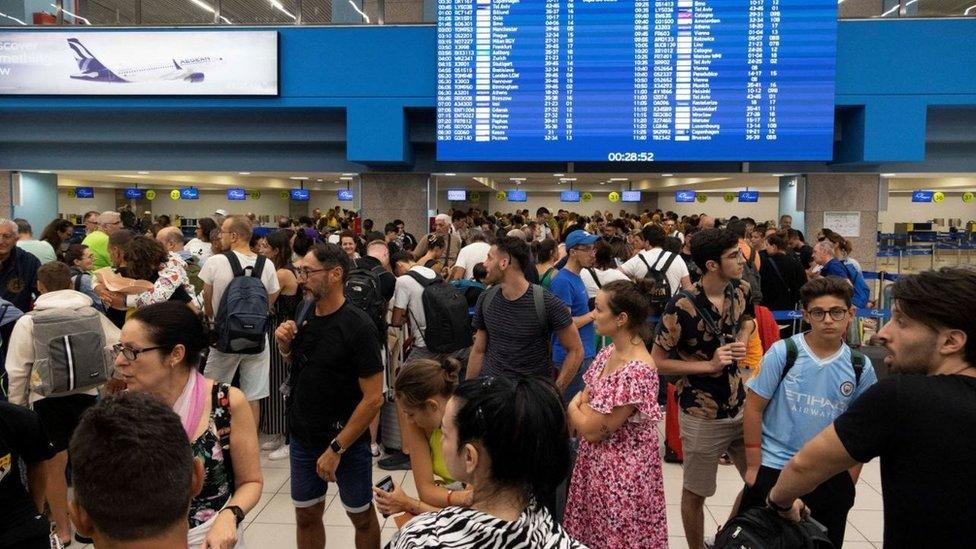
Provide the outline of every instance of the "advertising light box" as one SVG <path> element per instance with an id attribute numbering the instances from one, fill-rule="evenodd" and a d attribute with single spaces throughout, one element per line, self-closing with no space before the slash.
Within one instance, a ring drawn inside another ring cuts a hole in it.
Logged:
<path id="1" fill-rule="evenodd" d="M 133 188 L 126 188 L 124 191 L 124 195 L 125 199 L 136 199 L 134 200 L 143 199 L 145 192 L 143 189 Z"/>
<path id="2" fill-rule="evenodd" d="M 199 199 L 199 189 L 192 187 L 186 187 L 180 189 L 180 200 L 195 200 Z"/>
<path id="3" fill-rule="evenodd" d="M 290 199 L 293 201 L 310 201 L 310 191 L 307 189 L 290 189 Z"/>
<path id="4" fill-rule="evenodd" d="M 621 196 L 621 202 L 641 202 L 641 191 L 622 191 Z"/>
<path id="5" fill-rule="evenodd" d="M 918 190 L 913 192 L 912 198 L 912 202 L 919 203 L 928 203 L 933 201 L 933 191 Z"/>
<path id="6" fill-rule="evenodd" d="M 94 189 L 91 187 L 75 187 L 75 197 L 79 199 L 89 199 L 94 197 Z"/>
<path id="7" fill-rule="evenodd" d="M 14 31 L 0 32 L 0 95 L 95 95 L 274 96 L 278 94 L 278 37 L 276 31 L 106 31 L 84 32 L 50 30 L 45 32 Z"/>
<path id="8" fill-rule="evenodd" d="M 232 189 L 227 189 L 227 199 L 233 201 L 242 201 L 247 199 L 247 194 L 245 189 L 241 188 L 236 188 Z"/>
<path id="9" fill-rule="evenodd" d="M 354 201 L 354 191 L 350 189 L 338 189 L 337 192 L 337 201 Z"/>
<path id="10" fill-rule="evenodd" d="M 696 198 L 696 192 L 691 190 L 681 190 L 675 192 L 675 201 L 678 203 L 690 203 L 695 202 Z"/>
<path id="11" fill-rule="evenodd" d="M 759 191 L 740 191 L 738 194 L 738 201 L 745 203 L 754 203 L 758 202 L 759 198 Z"/>
<path id="12" fill-rule="evenodd" d="M 467 191 L 462 189 L 463 190 L 447 190 L 447 197 L 448 201 L 457 202 L 463 202 L 467 200 Z"/>

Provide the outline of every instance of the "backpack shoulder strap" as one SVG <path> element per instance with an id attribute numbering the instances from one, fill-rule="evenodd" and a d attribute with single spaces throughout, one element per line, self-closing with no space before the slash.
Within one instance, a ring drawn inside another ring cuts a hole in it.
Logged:
<path id="1" fill-rule="evenodd" d="M 865 367 L 866 363 L 865 355 L 858 351 L 851 349 L 852 357 L 852 364 L 855 375 L 855 387 L 859 386 L 863 371 Z"/>
<path id="2" fill-rule="evenodd" d="M 84 275 L 84 273 L 81 273 L 77 274 L 74 281 L 74 285 L 73 290 L 81 292 L 82 290 L 82 278 Z"/>
<path id="3" fill-rule="evenodd" d="M 647 269 L 647 273 L 649 274 L 652 270 L 651 266 L 641 252 L 637 252 L 637 257 L 643 262 Z"/>
<path id="4" fill-rule="evenodd" d="M 222 253 L 226 257 L 231 268 L 234 276 L 236 278 L 244 275 L 244 272 L 242 268 L 239 260 L 236 255 L 236 253 L 231 250 L 229 250 Z"/>
<path id="5" fill-rule="evenodd" d="M 545 306 L 544 294 L 545 290 L 542 286 L 533 284 L 531 288 L 533 295 L 534 306 L 536 314 L 542 328 L 543 333 L 549 333 L 548 317 Z"/>
<path id="6" fill-rule="evenodd" d="M 678 254 L 672 253 L 668 259 L 662 267 L 660 271 L 666 275 L 666 274 L 672 264 L 678 256 Z"/>
<path id="7" fill-rule="evenodd" d="M 798 348 L 794 340 L 791 337 L 784 340 L 786 347 L 787 354 L 786 355 L 786 361 L 780 379 L 780 383 L 785 379 L 788 372 L 794 365 L 798 357 Z"/>
<path id="8" fill-rule="evenodd" d="M 748 259 L 748 263 L 752 263 L 754 266 L 754 260 L 756 256 L 757 252 L 755 248 L 751 246 L 750 247 L 750 254 Z"/>
<path id="9" fill-rule="evenodd" d="M 260 280 L 262 275 L 263 270 L 266 260 L 265 256 L 258 254 L 254 265 L 252 269 L 251 276 Z"/>
<path id="10" fill-rule="evenodd" d="M 589 273 L 598 289 L 602 289 L 602 284 L 600 281 L 594 268 L 590 267 L 586 268 L 586 269 Z"/>
<path id="11" fill-rule="evenodd" d="M 437 280 L 437 276 L 435 279 L 429 279 L 421 275 L 415 271 L 408 270 L 406 274 L 416 281 L 424 289 L 431 284 Z"/>
<path id="12" fill-rule="evenodd" d="M 484 297 L 481 302 L 481 311 L 483 322 L 485 319 L 486 313 L 488 309 L 490 303 L 495 297 L 500 290 L 501 286 L 497 284 L 487 289 L 484 293 Z"/>

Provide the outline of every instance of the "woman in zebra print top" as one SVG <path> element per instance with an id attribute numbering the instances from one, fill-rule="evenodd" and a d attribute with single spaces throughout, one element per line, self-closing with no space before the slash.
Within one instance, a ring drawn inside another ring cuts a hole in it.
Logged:
<path id="1" fill-rule="evenodd" d="M 444 461 L 453 478 L 474 487 L 470 509 L 450 506 L 437 512 L 420 515 L 405 525 L 389 544 L 392 549 L 434 548 L 571 549 L 586 548 L 583 544 L 573 540 L 555 521 L 540 501 L 549 501 L 557 486 L 567 475 L 569 464 L 568 432 L 560 397 L 552 383 L 541 379 L 514 380 L 489 377 L 462 382 L 447 405 L 442 425 Z"/>

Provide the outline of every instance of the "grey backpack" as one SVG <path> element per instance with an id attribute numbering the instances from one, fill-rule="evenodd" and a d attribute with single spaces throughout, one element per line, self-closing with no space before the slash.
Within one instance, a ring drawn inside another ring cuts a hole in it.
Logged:
<path id="1" fill-rule="evenodd" d="M 33 319 L 34 359 L 30 382 L 30 390 L 45 397 L 55 397 L 89 390 L 105 383 L 109 378 L 113 359 L 111 350 L 107 348 L 99 312 L 92 308 L 76 309 L 45 309 L 28 313 Z"/>

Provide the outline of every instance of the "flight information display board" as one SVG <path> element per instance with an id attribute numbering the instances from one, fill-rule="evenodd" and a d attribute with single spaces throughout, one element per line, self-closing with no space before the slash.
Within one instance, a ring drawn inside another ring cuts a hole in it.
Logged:
<path id="1" fill-rule="evenodd" d="M 830 160 L 832 156 L 837 15 L 836 0 L 438 0 L 437 160 L 446 161 L 695 161 Z"/>

